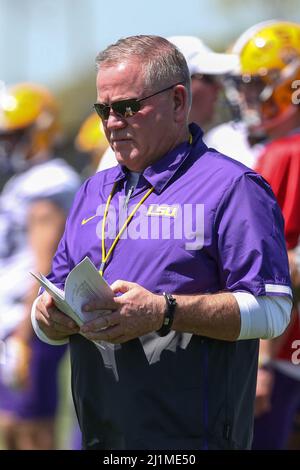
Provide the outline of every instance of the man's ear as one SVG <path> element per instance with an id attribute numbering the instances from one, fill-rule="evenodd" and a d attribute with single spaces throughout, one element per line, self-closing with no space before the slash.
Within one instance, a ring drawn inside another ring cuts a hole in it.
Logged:
<path id="1" fill-rule="evenodd" d="M 175 121 L 181 121 L 186 119 L 186 115 L 188 111 L 188 94 L 186 89 L 185 86 L 180 84 L 181 85 L 177 85 L 174 89 L 174 96 L 173 100 L 174 108 L 174 113 Z"/>

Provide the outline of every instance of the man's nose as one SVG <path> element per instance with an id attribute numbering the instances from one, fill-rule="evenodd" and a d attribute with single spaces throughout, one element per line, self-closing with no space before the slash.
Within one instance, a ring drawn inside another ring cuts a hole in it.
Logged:
<path id="1" fill-rule="evenodd" d="M 108 118 L 106 122 L 106 126 L 108 130 L 120 129 L 126 127 L 127 123 L 126 119 L 124 118 L 120 115 L 115 112 L 111 109 L 110 108 L 110 112 Z"/>

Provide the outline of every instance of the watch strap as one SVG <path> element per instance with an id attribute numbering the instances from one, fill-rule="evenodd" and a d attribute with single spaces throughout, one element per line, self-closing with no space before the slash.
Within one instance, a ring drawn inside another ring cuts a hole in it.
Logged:
<path id="1" fill-rule="evenodd" d="M 173 323 L 174 315 L 177 303 L 175 298 L 170 294 L 164 292 L 163 295 L 165 299 L 166 303 L 166 307 L 162 326 L 157 332 L 158 335 L 162 337 L 167 335 L 170 331 Z"/>

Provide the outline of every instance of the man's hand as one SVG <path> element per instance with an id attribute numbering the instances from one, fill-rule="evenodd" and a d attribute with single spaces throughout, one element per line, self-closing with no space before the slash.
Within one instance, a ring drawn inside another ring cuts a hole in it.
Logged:
<path id="1" fill-rule="evenodd" d="M 111 310 L 111 312 L 104 315 L 100 315 L 97 319 L 87 322 L 81 327 L 80 332 L 87 338 L 91 340 L 100 340 L 115 343 L 123 343 L 138 337 L 157 330 L 162 326 L 166 304 L 163 296 L 154 294 L 135 283 L 123 281 L 116 281 L 111 287 L 115 294 L 123 294 L 115 297 L 112 301 L 108 302 L 97 301 L 91 302 L 85 306 L 84 311 Z"/>
<path id="2" fill-rule="evenodd" d="M 79 332 L 79 328 L 77 324 L 71 319 L 63 313 L 55 306 L 53 298 L 46 292 L 44 292 L 38 301 L 36 307 L 35 315 L 38 324 L 41 329 L 49 339 L 56 340 L 61 340 L 71 335 Z"/>

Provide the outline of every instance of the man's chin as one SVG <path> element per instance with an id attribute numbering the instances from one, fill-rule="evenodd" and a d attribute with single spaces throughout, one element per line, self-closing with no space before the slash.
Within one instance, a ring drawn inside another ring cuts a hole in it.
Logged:
<path id="1" fill-rule="evenodd" d="M 120 165 L 126 166 L 129 170 L 134 171 L 137 164 L 140 160 L 137 155 L 133 154 L 132 152 L 128 152 L 120 151 L 120 149 L 115 149 L 117 150 L 114 150 L 116 159 Z"/>

